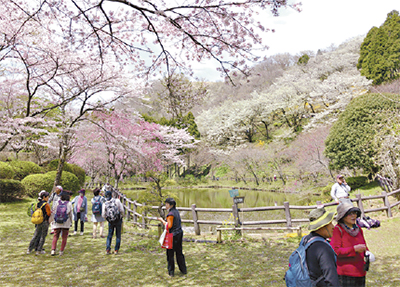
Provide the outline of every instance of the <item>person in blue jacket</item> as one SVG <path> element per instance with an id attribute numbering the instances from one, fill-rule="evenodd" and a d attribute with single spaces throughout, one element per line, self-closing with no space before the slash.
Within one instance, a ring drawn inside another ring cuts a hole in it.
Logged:
<path id="1" fill-rule="evenodd" d="M 74 231 L 73 235 L 77 235 L 78 224 L 78 220 L 80 220 L 80 235 L 84 235 L 84 224 L 87 214 L 87 210 L 88 204 L 87 199 L 85 195 L 85 191 L 86 190 L 82 189 L 79 191 L 79 195 L 75 197 L 71 203 L 74 205 L 73 210 L 73 219 L 75 223 L 74 227 Z"/>

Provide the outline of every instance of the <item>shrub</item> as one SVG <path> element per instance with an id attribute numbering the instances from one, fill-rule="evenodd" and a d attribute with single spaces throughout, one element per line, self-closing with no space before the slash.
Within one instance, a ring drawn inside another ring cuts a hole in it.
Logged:
<path id="1" fill-rule="evenodd" d="M 14 174 L 14 179 L 21 180 L 27 176 L 33 174 L 37 174 L 42 173 L 42 169 L 38 165 L 33 162 L 29 161 L 22 161 L 14 160 L 10 162 L 9 161 L 10 166 L 14 169 L 15 175 Z"/>
<path id="2" fill-rule="evenodd" d="M 16 180 L 10 179 L 4 179 L 0 180 L 0 202 L 5 202 L 12 201 L 13 199 L 21 197 L 25 195 L 25 191 L 24 187 L 21 183 L 21 182 Z"/>
<path id="3" fill-rule="evenodd" d="M 354 190 L 358 188 L 359 188 L 368 184 L 368 178 L 365 176 L 360 176 L 356 177 L 348 177 L 347 176 L 346 181 L 353 191 Z"/>
<path id="4" fill-rule="evenodd" d="M 56 175 L 56 171 L 52 171 L 45 174 L 38 174 L 30 175 L 26 177 L 21 181 L 26 191 L 26 194 L 31 197 L 35 197 L 42 190 L 46 190 L 47 192 L 51 192 L 53 187 Z M 79 181 L 77 177 L 72 173 L 64 171 L 62 175 L 60 184 L 65 190 L 76 191 L 80 189 Z"/>
<path id="5" fill-rule="evenodd" d="M 79 185 L 82 186 L 84 185 L 85 181 L 85 172 L 82 168 L 77 165 L 68 163 L 65 162 L 64 164 L 63 171 L 69 172 L 75 174 L 79 181 Z M 48 172 L 53 171 L 57 171 L 58 166 L 59 162 L 59 159 L 54 159 L 56 160 L 52 160 L 47 166 L 47 170 Z"/>
<path id="6" fill-rule="evenodd" d="M 63 189 L 68 190 L 73 192 L 77 191 L 81 188 L 81 184 L 80 186 L 79 181 L 75 174 L 74 174 L 70 172 L 63 171 L 61 179 L 60 184 L 63 188 Z M 56 176 L 56 171 L 52 171 L 45 174 L 50 177 L 53 184 Z"/>
<path id="7" fill-rule="evenodd" d="M 32 174 L 34 175 L 29 175 L 24 178 L 21 182 L 25 189 L 27 195 L 31 197 L 36 197 L 41 190 L 45 190 L 50 193 L 52 189 L 54 184 L 54 177 L 52 178 L 47 174 Z"/>
<path id="8" fill-rule="evenodd" d="M 56 160 L 52 160 L 47 166 L 47 171 L 57 171 L 58 166 L 59 162 L 59 159 L 54 159 Z M 65 162 L 64 164 L 63 171 L 65 171 L 73 173 L 72 168 L 71 170 L 70 164 L 69 164 Z"/>
<path id="9" fill-rule="evenodd" d="M 86 176 L 85 170 L 79 166 L 75 164 L 69 164 L 69 165 L 71 169 L 73 174 L 75 174 L 79 181 L 79 185 L 82 186 L 83 186 L 85 182 Z"/>
<path id="10" fill-rule="evenodd" d="M 0 162 L 0 179 L 13 179 L 15 174 L 13 169 L 8 163 L 4 162 Z"/>

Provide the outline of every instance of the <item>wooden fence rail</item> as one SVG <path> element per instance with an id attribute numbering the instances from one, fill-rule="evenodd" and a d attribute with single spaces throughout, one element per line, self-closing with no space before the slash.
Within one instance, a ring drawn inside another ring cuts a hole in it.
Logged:
<path id="1" fill-rule="evenodd" d="M 310 222 L 308 218 L 292 218 L 291 210 L 311 210 L 317 208 L 317 206 L 333 206 L 337 204 L 334 202 L 322 204 L 318 201 L 316 205 L 304 206 L 299 206 L 291 205 L 285 201 L 283 206 L 249 207 L 243 208 L 239 208 L 237 204 L 233 204 L 231 208 L 198 208 L 195 203 L 190 207 L 178 207 L 179 211 L 186 211 L 192 213 L 192 219 L 180 219 L 184 223 L 193 224 L 196 235 L 200 235 L 200 225 L 204 224 L 209 225 L 234 225 L 236 230 L 244 227 L 242 226 L 272 225 L 272 224 L 285 226 L 271 228 L 285 230 L 298 229 L 299 225 Z M 387 217 L 392 217 L 391 209 L 400 204 L 395 195 L 399 193 L 400 189 L 388 193 L 384 190 L 381 195 L 367 196 L 362 196 L 358 193 L 355 198 L 351 199 L 352 202 L 356 202 L 361 211 L 363 216 L 367 213 L 382 211 L 386 211 Z M 126 220 L 140 227 L 145 228 L 150 225 L 156 226 L 159 224 L 150 224 L 150 222 L 156 220 L 157 216 L 151 216 L 152 211 L 157 211 L 159 206 L 149 206 L 150 212 L 145 209 L 140 214 L 137 208 L 146 206 L 145 202 L 142 204 L 128 198 L 121 192 L 116 190 L 116 194 L 124 205 Z M 239 217 L 239 213 L 269 211 L 277 211 L 275 210 L 285 211 L 285 218 L 270 220 L 248 221 L 241 221 Z M 199 213 L 232 213 L 234 221 L 220 220 L 207 220 L 199 219 Z M 383 203 L 382 207 L 367 209 L 364 208 L 363 201 L 375 200 L 382 199 Z M 389 197 L 393 197 L 396 201 L 390 205 Z M 220 226 L 218 229 L 223 230 Z M 248 226 L 246 229 L 251 230 Z"/>

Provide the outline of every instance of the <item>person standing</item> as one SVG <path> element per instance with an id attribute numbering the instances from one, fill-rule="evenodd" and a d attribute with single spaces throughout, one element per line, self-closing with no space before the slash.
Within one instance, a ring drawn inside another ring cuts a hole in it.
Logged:
<path id="1" fill-rule="evenodd" d="M 50 197 L 48 201 L 49 204 L 53 202 L 57 202 L 60 198 L 60 194 L 63 190 L 63 188 L 59 185 L 57 186 L 56 187 L 54 191 L 50 196 Z"/>
<path id="2" fill-rule="evenodd" d="M 340 286 L 345 287 L 361 287 L 365 286 L 365 282 L 366 270 L 364 269 L 365 263 L 364 258 L 365 254 L 368 250 L 362 229 L 357 225 L 356 220 L 361 214 L 361 210 L 353 205 L 351 201 L 347 200 L 340 203 L 337 208 L 337 215 L 336 219 L 338 223 L 333 231 L 333 236 L 331 241 L 331 245 L 337 254 L 337 270 L 340 282 Z"/>
<path id="3" fill-rule="evenodd" d="M 96 236 L 98 224 L 99 226 L 99 237 L 104 238 L 103 232 L 104 228 L 104 223 L 105 219 L 102 216 L 102 206 L 104 205 L 105 199 L 104 197 L 100 195 L 100 190 L 101 189 L 97 188 L 93 191 L 94 196 L 91 200 L 92 206 L 92 217 L 91 219 L 93 223 L 93 237 L 95 240 Z"/>
<path id="4" fill-rule="evenodd" d="M 351 190 L 350 186 L 347 184 L 343 176 L 344 175 L 337 175 L 336 180 L 337 182 L 332 186 L 331 191 L 331 196 L 334 201 L 335 199 L 335 201 L 338 205 L 342 199 L 349 199 L 349 193 Z"/>
<path id="5" fill-rule="evenodd" d="M 112 198 L 112 191 L 108 190 L 105 193 L 106 202 L 102 206 L 102 217 L 108 221 L 108 234 L 106 244 L 106 254 L 111 254 L 111 248 L 112 238 L 115 230 L 116 236 L 116 242 L 114 250 L 114 254 L 117 255 L 119 251 L 121 242 L 122 222 L 123 221 L 122 216 L 124 212 L 124 208 L 121 202 L 118 198 Z"/>
<path id="6" fill-rule="evenodd" d="M 309 247 L 306 251 L 306 262 L 308 267 L 310 278 L 316 284 L 312 286 L 340 286 L 337 270 L 336 261 L 336 256 L 334 251 L 327 241 L 316 241 L 309 246 Z M 334 227 L 332 223 L 335 213 L 329 213 L 323 207 L 312 210 L 309 215 L 309 221 L 310 219 L 309 227 L 310 233 L 304 237 L 304 245 L 315 237 L 320 237 L 326 240 L 327 239 L 332 237 Z"/>
<path id="7" fill-rule="evenodd" d="M 41 208 L 43 215 L 43 222 L 36 225 L 35 231 L 32 239 L 30 242 L 27 252 L 29 254 L 34 250 L 36 251 L 36 255 L 45 254 L 45 252 L 43 249 L 49 226 L 49 219 L 51 215 L 51 209 L 49 204 L 47 203 L 49 198 L 49 193 L 43 190 L 38 194 L 38 202 L 35 209 Z"/>
<path id="8" fill-rule="evenodd" d="M 187 270 L 184 256 L 182 252 L 182 247 L 183 231 L 181 225 L 181 220 L 179 212 L 176 208 L 176 201 L 172 198 L 167 198 L 165 201 L 165 205 L 168 212 L 166 217 L 167 221 L 160 217 L 156 218 L 161 222 L 168 228 L 169 232 L 173 234 L 173 248 L 165 250 L 167 254 L 168 268 L 168 273 L 170 277 L 174 276 L 175 265 L 174 258 L 174 252 L 176 255 L 177 262 L 180 270 L 182 274 L 187 274 Z"/>
<path id="9" fill-rule="evenodd" d="M 75 197 L 71 203 L 74 205 L 73 210 L 73 219 L 75 223 L 74 226 L 74 231 L 73 235 L 77 235 L 78 224 L 78 220 L 80 220 L 80 235 L 84 235 L 84 224 L 87 214 L 87 198 L 85 195 L 85 191 L 86 190 L 82 189 L 79 191 L 79 195 Z"/>
<path id="10" fill-rule="evenodd" d="M 51 255 L 54 256 L 56 251 L 57 243 L 61 233 L 62 241 L 61 246 L 59 254 L 61 256 L 63 255 L 65 247 L 66 247 L 69 230 L 72 224 L 72 213 L 73 208 L 71 202 L 69 202 L 70 198 L 70 194 L 64 190 L 60 195 L 60 200 L 54 203 L 53 208 L 52 216 L 51 220 L 54 221 L 54 226 L 55 226 L 53 239 L 52 242 L 52 248 Z"/>
<path id="11" fill-rule="evenodd" d="M 63 190 L 63 188 L 59 185 L 57 185 L 54 191 L 55 192 L 52 192 L 49 198 L 48 202 L 50 205 L 53 201 L 54 202 L 58 202 L 59 199 L 60 201 L 60 194 Z M 54 225 L 53 221 L 50 225 L 50 230 L 51 228 L 50 234 L 53 234 L 54 232 Z M 54 203 L 52 205 L 53 207 Z"/>

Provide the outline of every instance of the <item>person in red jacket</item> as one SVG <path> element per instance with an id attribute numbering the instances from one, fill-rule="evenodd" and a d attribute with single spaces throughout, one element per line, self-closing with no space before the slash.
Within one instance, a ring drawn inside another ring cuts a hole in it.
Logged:
<path id="1" fill-rule="evenodd" d="M 365 286 L 365 280 L 366 272 L 364 268 L 365 263 L 364 259 L 365 253 L 368 250 L 362 229 L 357 225 L 356 220 L 361 214 L 360 208 L 354 207 L 350 200 L 347 200 L 340 203 L 337 208 L 337 215 L 336 219 L 338 223 L 334 229 L 332 238 L 330 243 L 337 255 L 337 271 L 339 276 L 340 286 L 345 287 L 352 287 Z"/>

